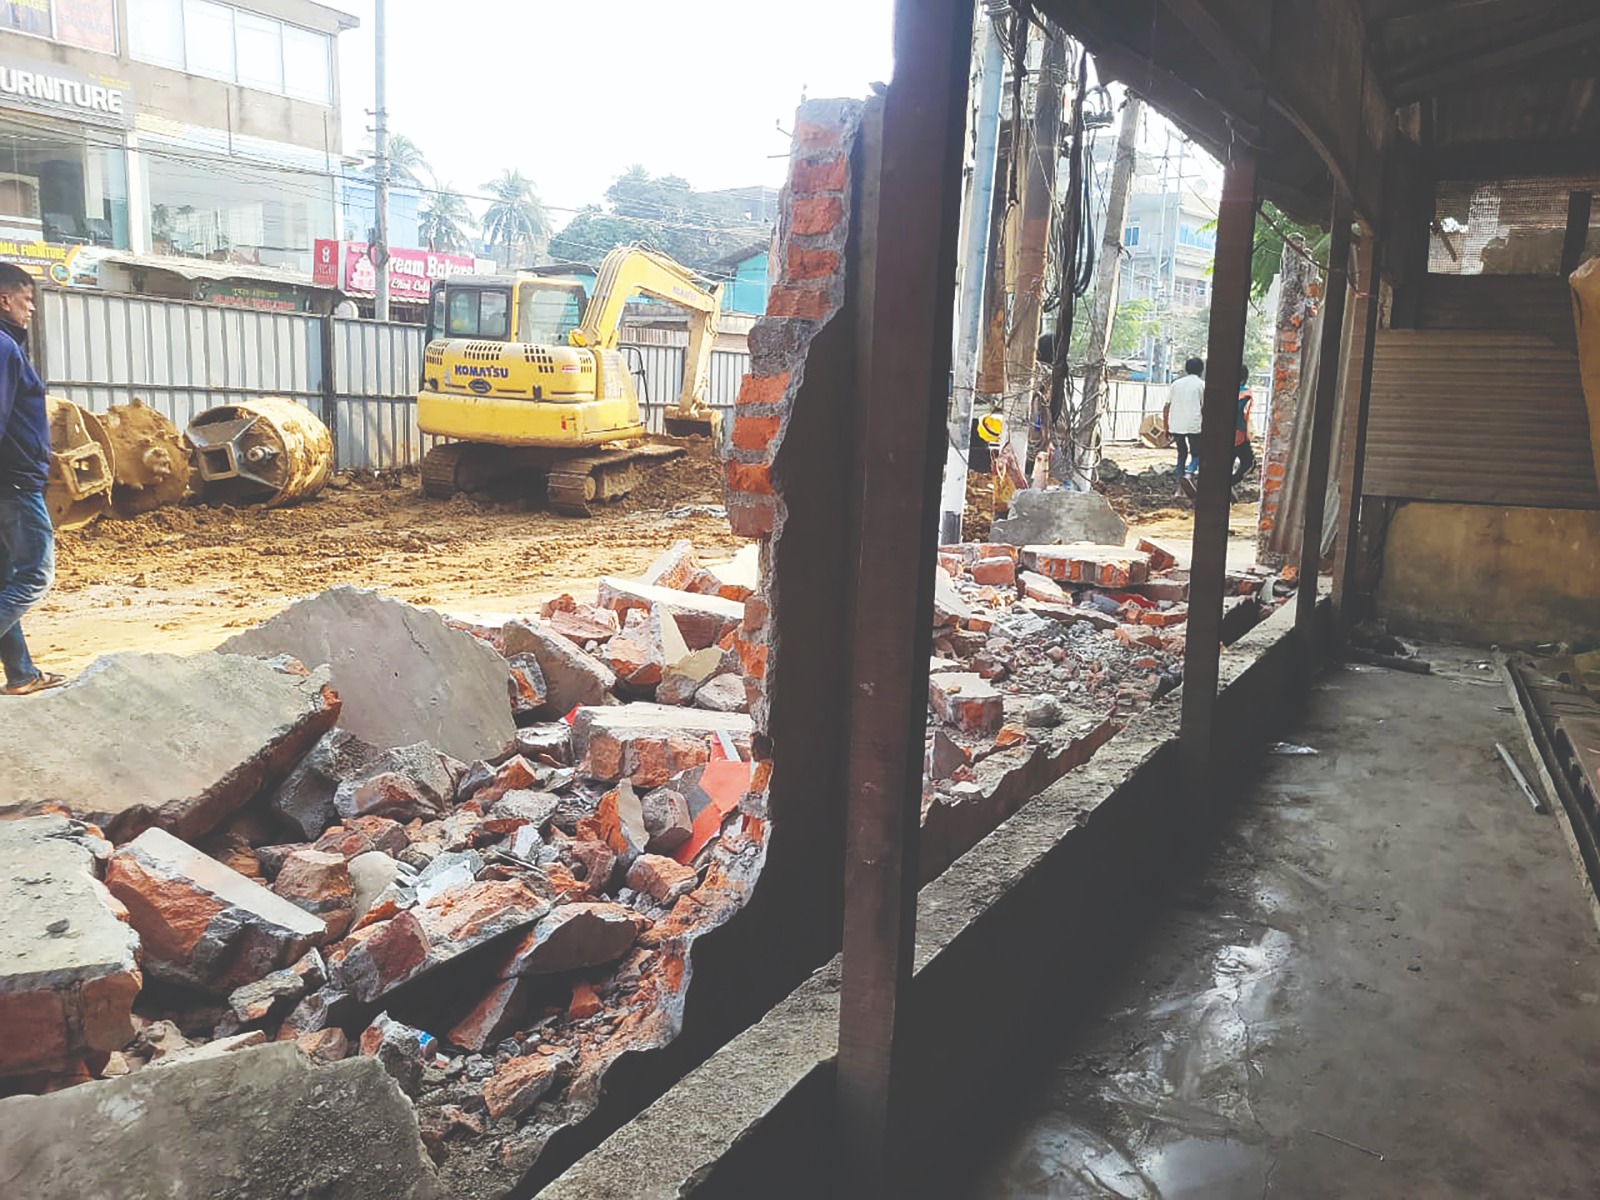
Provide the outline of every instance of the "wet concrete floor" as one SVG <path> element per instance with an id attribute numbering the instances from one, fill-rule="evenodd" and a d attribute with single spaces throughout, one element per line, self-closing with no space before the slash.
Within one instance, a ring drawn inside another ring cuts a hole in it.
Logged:
<path id="1" fill-rule="evenodd" d="M 1181 1198 L 1594 1198 L 1600 1190 L 1600 941 L 1554 816 L 1535 814 L 1495 757 L 1495 741 L 1506 743 L 1533 777 L 1503 689 L 1464 652 L 1430 649 L 1443 678 L 1348 668 L 1324 675 L 1292 740 L 1318 749 L 1317 756 L 1272 756 L 1229 813 L 1208 865 L 1180 881 L 1086 1009 L 1063 1015 L 1064 1037 L 1019 1068 L 1014 1107 L 972 1138 L 973 1177 L 950 1192 L 960 1197 Z"/>

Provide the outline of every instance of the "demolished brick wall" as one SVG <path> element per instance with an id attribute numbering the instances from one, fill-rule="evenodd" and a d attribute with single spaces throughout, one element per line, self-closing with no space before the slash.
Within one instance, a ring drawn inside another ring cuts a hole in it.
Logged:
<path id="1" fill-rule="evenodd" d="M 1272 369 L 1271 397 L 1258 397 L 1255 410 L 1257 423 L 1264 425 L 1260 504 L 1258 520 L 1258 563 L 1279 566 L 1298 554 L 1298 525 L 1287 510 L 1295 503 L 1286 488 L 1307 381 L 1314 378 L 1317 340 L 1315 317 L 1321 292 L 1316 265 L 1287 248 L 1283 256 L 1280 297 Z"/>

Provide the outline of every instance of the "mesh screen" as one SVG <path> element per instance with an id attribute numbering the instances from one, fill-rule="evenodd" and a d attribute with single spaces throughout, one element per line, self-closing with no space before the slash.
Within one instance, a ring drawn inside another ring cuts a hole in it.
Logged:
<path id="1" fill-rule="evenodd" d="M 1569 194 L 1577 190 L 1600 194 L 1600 177 L 1568 177 L 1488 182 L 1468 181 L 1441 181 L 1437 188 L 1435 225 L 1430 239 L 1429 272 L 1438 274 L 1558 276 L 1565 235 Z M 1592 215 L 1585 258 L 1600 255 L 1600 206 L 1598 202 Z"/>

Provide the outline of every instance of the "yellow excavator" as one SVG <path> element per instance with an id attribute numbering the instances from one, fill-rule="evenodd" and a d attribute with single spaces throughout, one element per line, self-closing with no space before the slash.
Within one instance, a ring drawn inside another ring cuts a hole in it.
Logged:
<path id="1" fill-rule="evenodd" d="M 705 398 L 721 302 L 720 285 L 703 285 L 690 270 L 661 254 L 637 246 L 616 248 L 604 257 L 587 300 L 582 279 L 560 269 L 491 276 L 456 276 L 434 285 L 418 412 L 422 432 L 452 439 L 428 452 L 422 464 L 423 490 L 437 497 L 481 490 L 509 477 L 544 476 L 548 505 L 561 513 L 588 516 L 592 502 L 614 499 L 634 488 L 642 466 L 684 454 L 683 446 L 649 442 L 639 406 L 645 379 L 642 356 L 618 348 L 622 316 L 628 300 L 639 294 L 687 309 L 690 335 L 677 410 L 664 418 L 664 431 L 672 436 L 717 435 L 717 422 Z"/>

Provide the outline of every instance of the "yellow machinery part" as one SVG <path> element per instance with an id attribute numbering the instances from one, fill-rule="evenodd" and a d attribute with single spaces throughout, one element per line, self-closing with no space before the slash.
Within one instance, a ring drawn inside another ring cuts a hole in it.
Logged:
<path id="1" fill-rule="evenodd" d="M 508 446 L 594 448 L 611 441 L 643 437 L 646 431 L 639 419 L 637 403 L 630 394 L 573 403 L 561 403 L 424 391 L 418 395 L 418 424 L 423 432 L 470 442 Z"/>
<path id="2" fill-rule="evenodd" d="M 178 427 L 163 415 L 136 398 L 131 405 L 111 407 L 103 416 L 105 430 L 115 450 L 115 484 L 112 495 L 115 512 L 120 517 L 131 517 L 163 506 L 180 503 L 188 491 L 192 472 L 188 445 Z"/>
<path id="3" fill-rule="evenodd" d="M 274 507 L 310 498 L 320 492 L 333 474 L 333 444 L 327 427 L 306 408 L 285 397 L 261 397 L 245 403 L 219 406 L 197 416 L 187 433 L 194 448 L 202 498 L 211 505 L 260 505 Z"/>
<path id="4" fill-rule="evenodd" d="M 1600 477 L 1600 258 L 1594 258 L 1581 265 L 1570 277 L 1583 389 L 1587 404 L 1592 449 L 1597 477 Z"/>
<path id="5" fill-rule="evenodd" d="M 99 417 L 67 400 L 51 396 L 46 401 L 52 444 L 51 464 L 45 495 L 47 508 L 55 528 L 65 530 L 86 526 L 111 508 L 115 469 L 115 450 Z"/>

